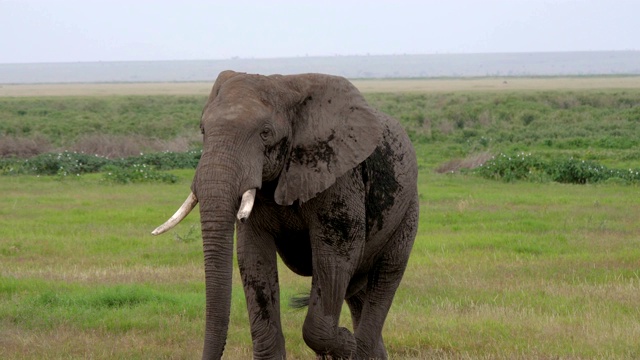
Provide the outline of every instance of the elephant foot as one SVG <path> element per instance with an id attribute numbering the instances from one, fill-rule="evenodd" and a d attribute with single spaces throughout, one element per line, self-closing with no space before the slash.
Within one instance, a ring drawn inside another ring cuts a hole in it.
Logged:
<path id="1" fill-rule="evenodd" d="M 358 346 L 358 350 L 357 355 L 354 359 L 367 359 L 384 360 L 388 360 L 388 354 L 384 345 L 383 341 L 381 340 L 373 351 L 367 351 Z"/>
<path id="2" fill-rule="evenodd" d="M 352 359 L 356 351 L 356 341 L 354 335 L 347 329 L 339 326 L 334 333 L 334 336 L 323 336 L 317 332 L 307 332 L 303 333 L 304 339 L 308 346 L 315 351 L 317 355 L 317 359 L 329 360 L 346 359 Z"/>

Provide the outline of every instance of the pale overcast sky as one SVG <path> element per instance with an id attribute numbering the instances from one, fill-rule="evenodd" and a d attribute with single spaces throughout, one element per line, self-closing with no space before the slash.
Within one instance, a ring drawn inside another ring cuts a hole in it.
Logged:
<path id="1" fill-rule="evenodd" d="M 260 1 L 241 0 L 229 1 L 179 0 L 0 0 L 0 63 L 154 60 L 171 60 L 292 57 L 306 56 L 414 54 L 616 50 L 640 50 L 640 0 L 381 0 L 319 0 L 315 1 L 293 0 Z"/>

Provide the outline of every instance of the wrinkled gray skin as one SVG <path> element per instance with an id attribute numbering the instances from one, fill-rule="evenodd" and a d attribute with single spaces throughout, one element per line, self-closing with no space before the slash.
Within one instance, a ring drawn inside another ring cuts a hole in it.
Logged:
<path id="1" fill-rule="evenodd" d="M 387 357 L 381 334 L 384 322 L 406 266 L 417 229 L 418 210 L 416 157 L 410 141 L 396 120 L 370 107 L 355 87 L 344 78 L 318 74 L 260 76 L 225 71 L 217 78 L 202 114 L 201 126 L 204 137 L 203 153 L 191 188 L 200 203 L 206 279 L 206 328 L 203 359 L 220 359 L 226 340 L 230 312 L 234 224 L 237 231 L 237 255 L 248 308 L 255 358 L 285 358 L 285 341 L 281 330 L 280 301 L 276 255 L 296 274 L 313 277 L 308 309 L 302 331 L 305 342 L 320 357 L 363 359 Z M 258 188 L 252 213 L 243 224 L 235 219 L 241 195 L 251 188 Z M 351 311 L 354 333 L 338 326 L 341 307 L 345 299 Z"/>

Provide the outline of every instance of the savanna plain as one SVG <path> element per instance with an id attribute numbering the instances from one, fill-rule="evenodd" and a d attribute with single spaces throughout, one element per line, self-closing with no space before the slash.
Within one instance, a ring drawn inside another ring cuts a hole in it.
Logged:
<path id="1" fill-rule="evenodd" d="M 413 141 L 419 161 L 420 224 L 412 256 L 382 333 L 391 359 L 638 359 L 640 350 L 640 77 L 588 77 L 584 78 L 510 78 L 356 81 L 371 105 L 401 120 Z M 210 84 L 14 85 L 0 87 L 0 354 L 1 359 L 188 359 L 200 356 L 204 329 L 204 275 L 198 211 L 194 212 L 170 233 L 155 238 L 149 233 L 175 211 L 187 195 L 200 148 L 199 119 Z M 314 358 L 300 336 L 305 312 L 287 307 L 288 299 L 308 291 L 311 279 L 298 277 L 279 264 L 282 316 L 289 359 Z M 226 359 L 251 359 L 251 341 L 242 286 L 236 269 Z M 342 321 L 347 328 L 352 325 L 345 305 Z"/>

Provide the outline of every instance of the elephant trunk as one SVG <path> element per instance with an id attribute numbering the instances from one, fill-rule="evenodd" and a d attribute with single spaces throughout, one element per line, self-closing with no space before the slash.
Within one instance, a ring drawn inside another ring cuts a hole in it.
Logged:
<path id="1" fill-rule="evenodd" d="M 225 346 L 228 329 L 231 303 L 233 256 L 234 226 L 237 220 L 244 221 L 250 214 L 257 185 L 260 178 L 254 174 L 250 178 L 254 181 L 247 181 L 247 170 L 239 166 L 244 163 L 236 155 L 243 152 L 229 152 L 218 150 L 213 156 L 213 152 L 205 152 L 199 164 L 192 188 L 197 197 L 200 207 L 206 286 L 206 320 L 203 359 L 220 359 Z M 250 168 L 262 168 L 254 166 Z"/>
<path id="2" fill-rule="evenodd" d="M 152 234 L 157 235 L 169 230 L 179 223 L 199 202 L 203 244 L 206 290 L 206 314 L 203 359 L 218 359 L 222 357 L 228 331 L 231 302 L 234 226 L 237 220 L 244 223 L 251 213 L 257 189 L 261 185 L 262 163 L 249 163 L 242 155 L 248 153 L 247 149 L 241 149 L 228 143 L 212 143 L 203 153 L 192 184 L 192 193 L 178 211 L 164 224 L 154 230 Z M 214 133 L 218 134 L 220 139 L 226 139 L 223 135 L 226 129 L 215 129 Z"/>
<path id="3" fill-rule="evenodd" d="M 201 219 L 204 259 L 206 290 L 206 314 L 205 335 L 203 353 L 203 359 L 221 359 L 226 341 L 230 314 L 232 283 L 233 241 L 235 218 L 235 212 L 238 206 L 238 197 L 231 195 L 238 193 L 234 186 L 226 186 L 222 184 L 217 184 L 214 190 L 198 191 Z M 203 193 L 216 194 L 214 195 L 199 195 Z"/>

